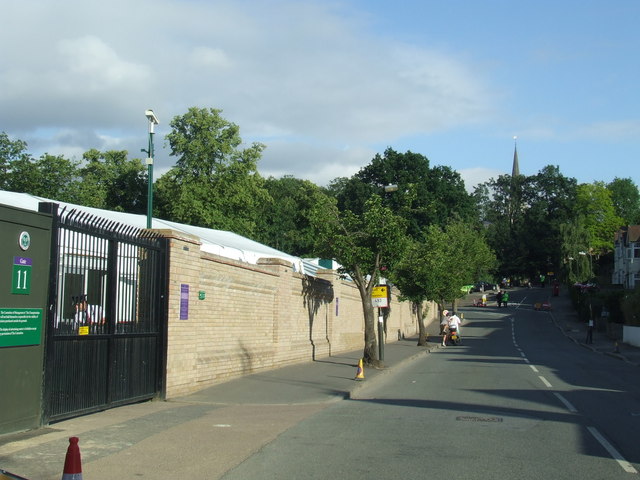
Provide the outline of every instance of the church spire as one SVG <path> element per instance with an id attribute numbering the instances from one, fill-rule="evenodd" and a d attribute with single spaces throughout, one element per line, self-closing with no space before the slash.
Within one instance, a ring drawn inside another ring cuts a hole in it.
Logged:
<path id="1" fill-rule="evenodd" d="M 518 159 L 517 148 L 517 136 L 514 136 L 514 151 L 513 164 L 511 177 L 515 177 L 520 175 Z"/>

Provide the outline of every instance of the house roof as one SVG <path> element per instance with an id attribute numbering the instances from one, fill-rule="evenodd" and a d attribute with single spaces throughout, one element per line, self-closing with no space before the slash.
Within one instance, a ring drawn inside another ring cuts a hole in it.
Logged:
<path id="1" fill-rule="evenodd" d="M 631 243 L 640 241 L 640 225 L 630 225 L 622 227 L 616 232 L 615 237 L 615 242 L 621 242 L 625 245 Z"/>
<path id="2" fill-rule="evenodd" d="M 215 254 L 223 257 L 241 261 L 251 264 L 256 264 L 259 258 L 279 258 L 291 262 L 295 271 L 313 275 L 318 268 L 300 258 L 278 250 L 229 231 L 218 230 L 199 227 L 153 218 L 152 223 L 152 229 L 169 229 L 195 236 L 201 239 L 201 251 Z M 133 214 L 86 207 L 53 200 L 29 194 L 4 191 L 0 190 L 0 204 L 7 205 L 33 211 L 38 211 L 39 202 L 47 202 L 56 203 L 63 207 L 86 212 L 95 216 L 130 226 L 145 229 L 147 224 L 146 215 Z"/>

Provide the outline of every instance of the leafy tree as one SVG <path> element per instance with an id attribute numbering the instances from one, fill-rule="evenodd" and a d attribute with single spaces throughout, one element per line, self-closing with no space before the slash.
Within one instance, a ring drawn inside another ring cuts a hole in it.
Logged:
<path id="1" fill-rule="evenodd" d="M 309 256 L 313 252 L 314 235 L 309 218 L 310 212 L 317 201 L 317 196 L 324 195 L 319 187 L 311 182 L 294 178 L 289 175 L 279 179 L 271 177 L 265 180 L 265 187 L 273 201 L 265 203 L 262 207 L 258 222 L 256 240 L 296 256 Z"/>
<path id="2" fill-rule="evenodd" d="M 17 161 L 26 162 L 31 158 L 26 151 L 27 147 L 26 142 L 19 140 L 11 140 L 5 132 L 0 132 L 0 189 L 12 191 L 27 191 L 25 190 L 12 190 L 10 183 L 10 177 L 12 170 L 12 164 Z"/>
<path id="3" fill-rule="evenodd" d="M 101 152 L 95 149 L 91 149 L 83 154 L 84 165 L 79 171 L 80 178 L 78 200 L 82 205 L 116 211 L 140 214 L 146 212 L 147 192 L 147 181 L 145 171 L 145 167 L 140 159 L 134 159 L 128 160 L 128 151 L 111 151 Z"/>
<path id="4" fill-rule="evenodd" d="M 434 225 L 429 227 L 422 241 L 412 241 L 405 253 L 390 274 L 393 281 L 399 288 L 402 293 L 402 297 L 413 302 L 418 313 L 419 336 L 418 345 L 426 345 L 426 332 L 422 317 L 422 303 L 426 300 L 436 301 L 442 311 L 446 302 L 454 302 L 463 295 L 461 287 L 474 281 L 495 268 L 496 264 L 495 256 L 488 246 L 482 234 L 475 225 L 458 221 L 451 221 L 444 228 Z"/>
<path id="5" fill-rule="evenodd" d="M 561 242 L 561 226 L 576 217 L 576 180 L 562 175 L 557 166 L 546 166 L 537 174 L 527 178 L 523 193 L 523 200 L 526 206 L 523 217 L 522 235 L 519 239 L 526 248 L 526 254 L 522 263 L 522 272 L 533 278 L 536 274 L 552 271 L 557 272 L 561 265 L 561 256 L 559 246 Z"/>
<path id="6" fill-rule="evenodd" d="M 486 230 L 488 241 L 498 258 L 500 266 L 500 276 L 512 276 L 522 274 L 525 268 L 524 260 L 528 258 L 526 244 L 522 240 L 525 221 L 524 214 L 525 205 L 523 197 L 526 184 L 526 177 L 520 176 L 513 178 L 509 175 L 501 175 L 496 179 L 492 179 L 475 187 L 474 197 L 479 203 L 478 209 L 481 213 Z"/>
<path id="7" fill-rule="evenodd" d="M 314 250 L 319 257 L 335 259 L 341 266 L 340 272 L 350 275 L 360 294 L 363 309 L 365 329 L 363 359 L 367 365 L 377 365 L 379 361 L 376 347 L 377 343 L 375 327 L 374 311 L 371 301 L 371 294 L 380 277 L 381 268 L 385 267 L 393 271 L 393 265 L 401 258 L 405 241 L 405 230 L 404 221 L 384 205 L 379 195 L 373 195 L 364 203 L 362 212 L 358 215 L 349 210 L 339 211 L 335 199 L 325 196 L 320 196 L 311 213 L 311 223 L 316 233 Z"/>
<path id="8" fill-rule="evenodd" d="M 265 146 L 256 142 L 247 148 L 240 148 L 242 143 L 238 126 L 222 118 L 218 109 L 199 109 L 192 106 L 185 115 L 175 117 L 170 124 L 172 131 L 167 136 L 172 156 L 177 157 L 176 166 L 160 178 L 156 184 L 157 194 L 156 208 L 161 216 L 172 220 L 199 226 L 228 230 L 250 237 L 255 235 L 261 205 L 272 201 L 264 185 L 264 181 L 257 171 L 257 163 Z"/>
<path id="9" fill-rule="evenodd" d="M 640 224 L 640 193 L 635 183 L 629 178 L 620 178 L 616 177 L 612 182 L 607 185 L 607 189 L 611 192 L 611 197 L 616 215 L 623 219 L 624 224 L 629 225 Z"/>
<path id="10" fill-rule="evenodd" d="M 444 225 L 450 218 L 459 218 L 467 220 L 476 219 L 477 215 L 473 199 L 466 191 L 464 183 L 459 174 L 448 167 L 429 167 L 429 161 L 425 156 L 409 151 L 403 154 L 387 148 L 383 155 L 377 154 L 370 163 L 349 179 L 339 179 L 330 185 L 329 191 L 335 194 L 340 210 L 350 210 L 356 214 L 360 214 L 366 201 L 374 194 L 384 197 L 386 205 L 406 220 L 408 234 L 414 238 L 420 238 L 421 232 L 432 224 Z M 398 189 L 392 193 L 385 193 L 385 185 L 397 185 Z"/>
<path id="11" fill-rule="evenodd" d="M 576 210 L 584 215 L 585 227 L 588 233 L 588 243 L 590 251 L 592 250 L 597 255 L 604 254 L 612 251 L 615 232 L 624 224 L 624 220 L 616 214 L 612 199 L 612 195 L 603 182 L 596 182 L 591 184 L 581 184 L 577 186 L 576 206 Z"/>
<path id="12" fill-rule="evenodd" d="M 570 285 L 572 285 L 577 282 L 585 282 L 593 277 L 592 267 L 592 263 L 584 254 L 589 252 L 589 234 L 585 222 L 585 217 L 580 215 L 561 225 L 560 230 L 561 234 L 560 251 L 562 264 L 560 270 L 560 278 Z"/>
<path id="13" fill-rule="evenodd" d="M 55 156 L 44 153 L 39 159 L 33 159 L 26 155 L 11 162 L 11 172 L 7 179 L 7 189 L 12 191 L 29 193 L 51 199 L 73 203 L 77 203 L 76 200 L 78 188 L 77 169 L 77 163 L 60 156 Z"/>
<path id="14" fill-rule="evenodd" d="M 487 238 L 492 249 L 496 252 L 500 266 L 500 275 L 515 277 L 523 276 L 532 277 L 539 273 L 560 268 L 561 260 L 558 246 L 561 241 L 560 226 L 575 216 L 576 181 L 561 174 L 558 167 L 546 166 L 536 175 L 527 177 L 520 175 L 513 178 L 508 175 L 501 176 L 477 187 L 474 194 L 487 229 Z"/>

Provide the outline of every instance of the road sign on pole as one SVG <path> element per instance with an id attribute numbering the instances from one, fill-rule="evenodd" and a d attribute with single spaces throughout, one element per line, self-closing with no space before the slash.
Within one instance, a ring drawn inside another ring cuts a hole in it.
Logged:
<path id="1" fill-rule="evenodd" d="M 373 288 L 371 298 L 373 307 L 385 308 L 389 306 L 388 305 L 387 286 L 377 286 Z"/>

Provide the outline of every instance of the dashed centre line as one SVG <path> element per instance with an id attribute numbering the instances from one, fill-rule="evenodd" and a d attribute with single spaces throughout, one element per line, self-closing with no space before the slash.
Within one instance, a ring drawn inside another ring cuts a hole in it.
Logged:
<path id="1" fill-rule="evenodd" d="M 543 376 L 539 376 L 539 378 L 545 386 L 547 386 L 548 388 L 552 388 L 552 384 L 544 377 Z"/>
<path id="2" fill-rule="evenodd" d="M 555 396 L 559 399 L 570 412 L 574 413 L 578 413 L 578 411 L 564 396 L 557 392 L 553 392 Z"/>

